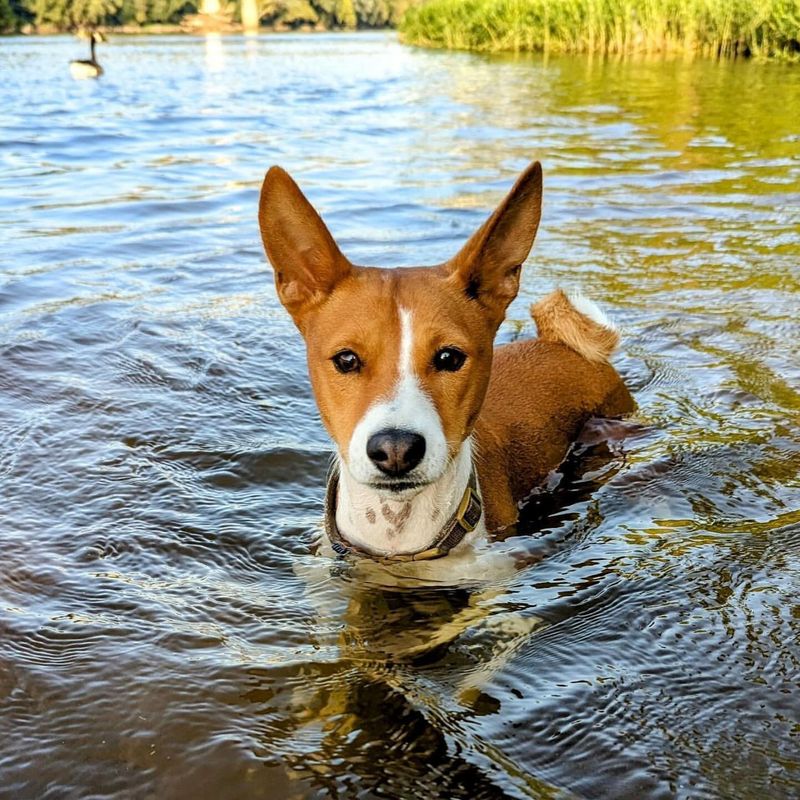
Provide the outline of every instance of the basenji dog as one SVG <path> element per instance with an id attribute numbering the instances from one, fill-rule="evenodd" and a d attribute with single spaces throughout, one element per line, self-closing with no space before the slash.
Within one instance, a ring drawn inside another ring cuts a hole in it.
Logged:
<path id="1" fill-rule="evenodd" d="M 277 294 L 305 340 L 310 378 L 321 417 L 337 448 L 336 463 L 329 476 L 325 528 L 334 551 L 389 561 L 423 561 L 461 552 L 479 538 L 516 524 L 520 507 L 530 493 L 563 459 L 589 417 L 618 417 L 634 410 L 632 397 L 608 359 L 620 340 L 616 329 L 592 301 L 558 290 L 531 307 L 539 337 L 494 348 L 495 334 L 519 288 L 521 268 L 532 248 L 541 214 L 542 172 L 538 161 L 525 170 L 499 206 L 451 260 L 437 266 L 388 269 L 354 265 L 342 253 L 321 218 L 286 171 L 274 166 L 265 175 L 260 195 L 259 224 L 265 251 L 274 271 Z"/>

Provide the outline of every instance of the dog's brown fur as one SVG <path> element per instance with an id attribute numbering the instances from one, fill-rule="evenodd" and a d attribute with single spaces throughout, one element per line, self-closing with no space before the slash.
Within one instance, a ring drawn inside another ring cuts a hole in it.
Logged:
<path id="1" fill-rule="evenodd" d="M 633 399 L 619 376 L 607 360 L 619 339 L 616 331 L 598 324 L 576 310 L 561 291 L 556 291 L 535 305 L 533 313 L 540 334 L 539 338 L 496 347 L 488 391 L 475 428 L 477 444 L 476 457 L 481 484 L 492 488 L 484 497 L 487 528 L 493 530 L 513 524 L 518 516 L 518 503 L 560 463 L 587 420 L 593 416 L 617 417 L 634 411 Z"/>

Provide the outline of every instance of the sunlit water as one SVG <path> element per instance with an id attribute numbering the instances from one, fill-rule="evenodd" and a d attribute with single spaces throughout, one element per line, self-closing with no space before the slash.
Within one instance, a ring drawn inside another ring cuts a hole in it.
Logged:
<path id="1" fill-rule="evenodd" d="M 86 46 L 68 37 L 0 41 L 0 492 L 2 512 L 0 591 L 0 792 L 3 797 L 232 798 L 793 797 L 800 788 L 800 68 L 745 63 L 500 60 L 408 49 L 382 35 L 238 38 L 115 38 L 98 49 L 107 74 L 98 82 L 75 83 L 66 67 Z M 610 310 L 626 330 L 617 364 L 634 391 L 640 409 L 625 441 L 596 444 L 570 458 L 559 486 L 535 498 L 516 534 L 497 544 L 518 566 L 457 585 L 388 589 L 379 569 L 369 576 L 315 554 L 329 446 L 310 397 L 301 341 L 278 303 L 260 246 L 255 214 L 260 180 L 270 163 L 287 166 L 323 213 L 348 256 L 364 264 L 434 263 L 453 253 L 533 156 L 544 161 L 546 197 L 542 230 L 500 339 L 533 335 L 526 306 L 555 285 L 581 286 Z"/>

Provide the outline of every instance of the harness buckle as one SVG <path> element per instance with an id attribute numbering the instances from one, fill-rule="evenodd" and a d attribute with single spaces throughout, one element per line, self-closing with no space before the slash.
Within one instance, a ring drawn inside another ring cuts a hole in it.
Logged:
<path id="1" fill-rule="evenodd" d="M 459 506 L 456 512 L 456 520 L 465 530 L 468 534 L 476 528 L 480 517 L 473 523 L 469 522 L 464 516 L 474 502 L 479 505 L 477 495 L 471 486 L 468 486 L 463 496 Z"/>

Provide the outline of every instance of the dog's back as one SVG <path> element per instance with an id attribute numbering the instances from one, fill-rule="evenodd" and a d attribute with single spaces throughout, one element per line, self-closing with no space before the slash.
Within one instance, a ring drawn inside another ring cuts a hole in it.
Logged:
<path id="1" fill-rule="evenodd" d="M 490 530 L 513 524 L 518 516 L 518 503 L 561 462 L 586 421 L 593 416 L 615 417 L 631 412 L 634 407 L 632 398 L 617 372 L 607 361 L 619 342 L 619 333 L 592 302 L 580 296 L 569 297 L 559 289 L 535 305 L 531 310 L 539 332 L 538 338 L 509 344 L 496 349 L 487 395 L 476 426 L 476 460 L 486 502 L 487 523 Z"/>

